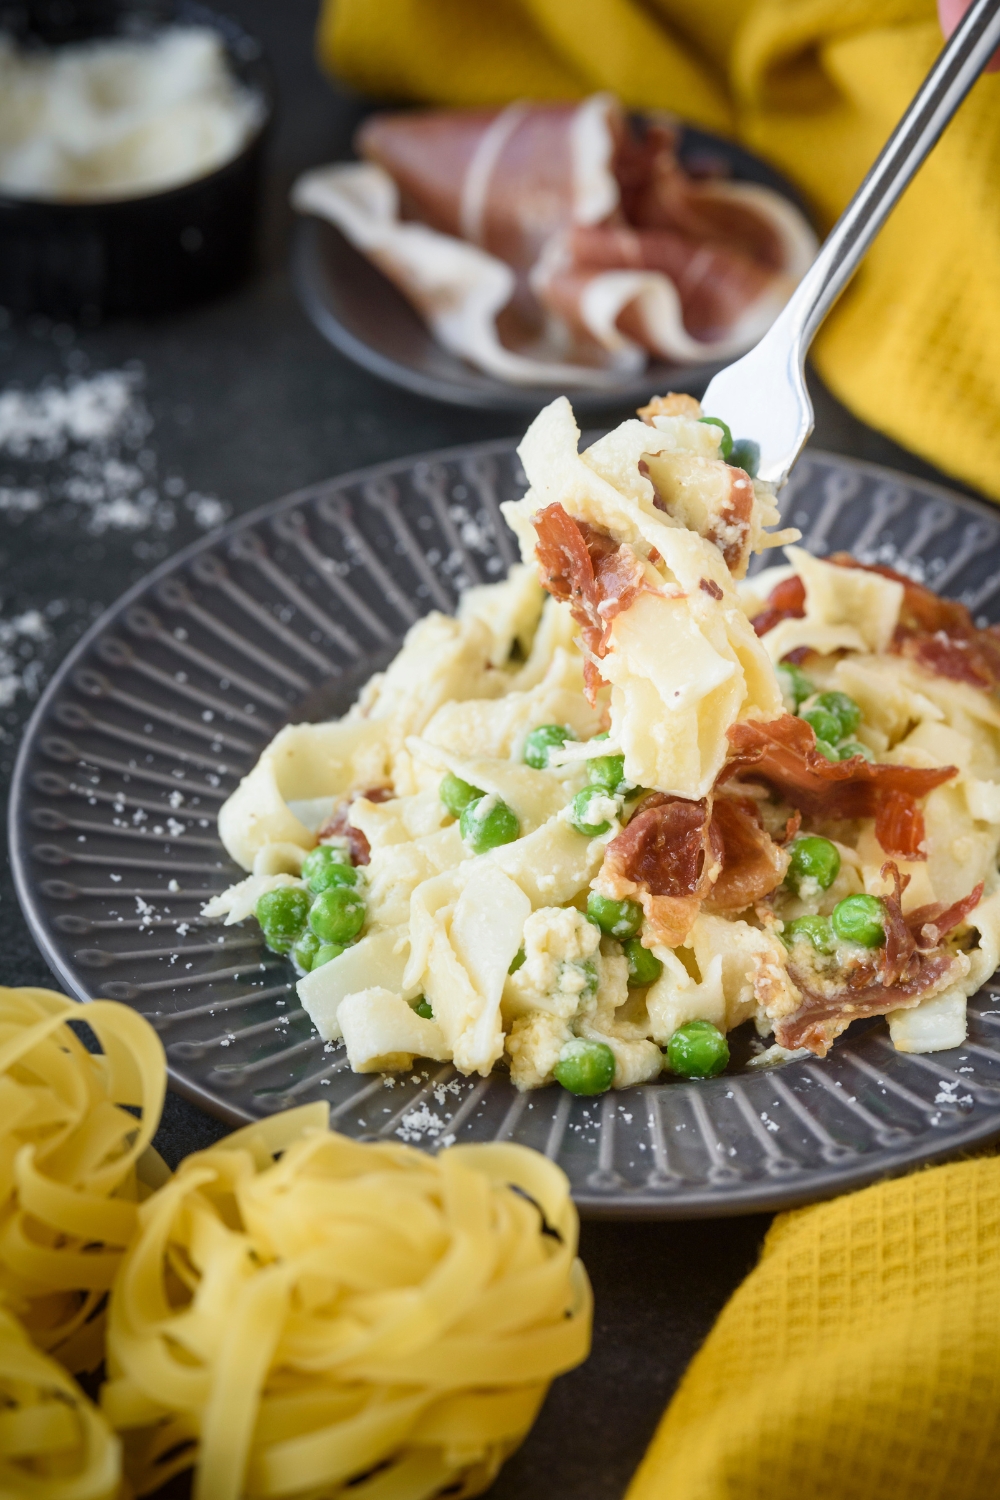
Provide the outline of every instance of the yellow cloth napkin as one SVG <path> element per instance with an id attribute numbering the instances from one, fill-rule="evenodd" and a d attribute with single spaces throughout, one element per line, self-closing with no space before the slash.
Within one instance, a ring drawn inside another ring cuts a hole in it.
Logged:
<path id="1" fill-rule="evenodd" d="M 1000 1160 L 980 1159 L 925 1171 L 777 1219 L 766 1240 L 762 1260 L 729 1302 L 686 1374 L 628 1491 L 627 1500 L 966 1500 L 995 1500 L 1000 1491 Z"/>
<path id="2" fill-rule="evenodd" d="M 801 186 L 827 227 L 850 198 L 943 44 L 932 0 L 487 0 L 324 0 L 319 33 L 320 56 L 346 82 L 373 95 L 451 105 L 502 103 L 517 97 L 574 98 L 607 88 L 632 107 L 664 107 L 709 129 L 736 134 Z M 814 345 L 814 361 L 827 384 L 859 417 L 947 471 L 1000 500 L 1000 74 L 981 79 L 896 211 Z"/>

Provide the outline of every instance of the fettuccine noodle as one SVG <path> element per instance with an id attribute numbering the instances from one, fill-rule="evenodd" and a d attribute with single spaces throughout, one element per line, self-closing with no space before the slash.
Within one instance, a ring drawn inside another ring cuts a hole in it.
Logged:
<path id="1" fill-rule="evenodd" d="M 404 1146 L 356 1143 L 326 1130 L 326 1108 L 317 1104 L 242 1131 L 183 1162 L 175 1177 L 138 1210 L 139 1230 L 123 1261 L 112 1292 L 108 1330 L 108 1380 L 101 1402 L 112 1425 L 126 1433 L 126 1470 L 139 1495 L 195 1461 L 195 1500 L 350 1495 L 351 1500 L 422 1500 L 447 1488 L 464 1497 L 482 1491 L 529 1430 L 553 1376 L 582 1362 L 589 1349 L 592 1293 L 577 1254 L 578 1219 L 562 1172 L 538 1153 L 504 1144 L 456 1146 L 433 1158 Z"/>
<path id="2" fill-rule="evenodd" d="M 96 1368 L 103 1354 L 103 1317 L 101 1310 L 122 1255 L 137 1227 L 136 1202 L 145 1194 L 136 1171 L 141 1158 L 148 1187 L 168 1174 L 149 1146 L 160 1119 L 166 1084 L 165 1058 L 159 1038 L 143 1018 L 123 1005 L 101 1000 L 84 1007 L 48 989 L 0 989 L 0 1300 L 16 1313 L 34 1341 L 74 1371 Z M 92 1055 L 66 1021 L 86 1022 L 104 1051 Z"/>
<path id="3" fill-rule="evenodd" d="M 37 1500 L 111 1500 L 119 1494 L 120 1442 L 109 1430 L 106 1420 L 57 1362 L 34 1347 L 15 1317 L 0 1310 L 0 1496 Z"/>

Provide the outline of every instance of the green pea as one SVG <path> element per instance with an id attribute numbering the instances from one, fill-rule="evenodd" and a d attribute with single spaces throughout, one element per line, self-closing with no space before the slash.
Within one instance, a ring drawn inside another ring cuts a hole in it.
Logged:
<path id="1" fill-rule="evenodd" d="M 310 891 L 316 894 L 335 885 L 356 885 L 359 873 L 349 862 L 346 851 L 337 846 L 320 845 L 309 853 L 304 860 L 301 873 Z"/>
<path id="2" fill-rule="evenodd" d="M 309 911 L 310 897 L 306 891 L 298 887 L 282 886 L 263 893 L 256 903 L 255 914 L 260 925 L 267 945 L 274 952 L 285 954 L 290 952 L 294 944 L 305 928 Z"/>
<path id="3" fill-rule="evenodd" d="M 588 894 L 587 915 L 602 931 L 622 941 L 635 937 L 641 928 L 643 917 L 642 907 L 630 899 L 616 900 L 592 891 Z"/>
<path id="4" fill-rule="evenodd" d="M 312 960 L 312 969 L 315 970 L 339 956 L 345 951 L 345 945 L 337 943 L 322 943 Z"/>
<path id="5" fill-rule="evenodd" d="M 587 778 L 590 786 L 603 791 L 610 796 L 625 790 L 626 784 L 624 774 L 624 754 L 592 758 L 586 762 Z"/>
<path id="6" fill-rule="evenodd" d="M 830 953 L 834 951 L 836 943 L 829 919 L 818 915 L 807 915 L 785 923 L 783 932 L 779 935 L 787 947 L 791 947 L 798 939 L 806 939 L 821 953 Z"/>
<path id="7" fill-rule="evenodd" d="M 571 802 L 570 821 L 577 832 L 589 838 L 598 837 L 609 831 L 611 826 L 607 819 L 594 820 L 596 815 L 592 810 L 595 799 L 606 794 L 598 787 L 586 787 L 576 794 Z"/>
<path id="8" fill-rule="evenodd" d="M 575 741 L 578 737 L 570 726 L 552 724 L 541 726 L 531 731 L 525 739 L 523 758 L 526 764 L 535 769 L 544 769 L 548 767 L 551 749 L 561 748 L 567 741 Z"/>
<path id="9" fill-rule="evenodd" d="M 324 891 L 315 897 L 309 912 L 309 925 L 322 944 L 349 944 L 360 932 L 366 919 L 366 904 L 363 897 L 349 887 L 335 886 Z"/>
<path id="10" fill-rule="evenodd" d="M 520 836 L 520 823 L 515 813 L 502 799 L 495 797 L 485 797 L 468 805 L 462 813 L 460 820 L 460 833 L 463 841 L 472 852 L 478 855 L 515 840 Z"/>
<path id="11" fill-rule="evenodd" d="M 314 960 L 321 946 L 318 938 L 308 928 L 296 942 L 291 950 L 294 960 L 306 973 L 310 972 L 314 965 Z"/>
<path id="12" fill-rule="evenodd" d="M 485 795 L 482 791 L 466 782 L 449 771 L 442 779 L 439 788 L 439 796 L 447 811 L 456 818 L 460 817 L 464 810 Z"/>
<path id="13" fill-rule="evenodd" d="M 723 1071 L 729 1060 L 729 1046 L 723 1033 L 710 1022 L 703 1020 L 693 1020 L 686 1023 L 673 1033 L 666 1048 L 666 1062 L 670 1070 L 684 1077 L 697 1078 L 706 1078 L 714 1076 Z"/>
<path id="14" fill-rule="evenodd" d="M 790 863 L 785 879 L 785 884 L 798 893 L 804 880 L 814 880 L 821 889 L 829 889 L 839 872 L 841 863 L 839 851 L 830 840 L 814 835 L 807 835 L 793 841 L 790 851 Z"/>
<path id="15" fill-rule="evenodd" d="M 827 760 L 833 762 L 839 761 L 840 757 L 839 752 L 837 747 L 822 740 L 817 739 L 815 746 L 815 750 Z"/>
<path id="16" fill-rule="evenodd" d="M 854 733 L 861 721 L 861 708 L 855 700 L 845 693 L 838 691 L 826 691 L 819 694 L 816 700 L 816 707 L 828 712 L 839 721 L 840 733 L 837 738 L 843 738 Z"/>
<path id="17" fill-rule="evenodd" d="M 874 755 L 870 748 L 861 742 L 857 741 L 846 741 L 837 748 L 838 759 L 845 760 L 860 756 L 870 762 L 874 761 Z"/>
<path id="18" fill-rule="evenodd" d="M 553 1070 L 555 1078 L 567 1091 L 577 1095 L 588 1096 L 600 1094 L 609 1090 L 614 1077 L 615 1063 L 614 1054 L 606 1044 L 582 1038 L 574 1038 L 562 1046 L 559 1059 Z"/>
<path id="19" fill-rule="evenodd" d="M 661 961 L 636 937 L 625 940 L 623 947 L 628 964 L 628 986 L 633 987 L 645 987 L 655 983 L 660 976 L 663 966 Z"/>
<path id="20" fill-rule="evenodd" d="M 433 1010 L 430 1004 L 422 995 L 413 1007 L 416 1014 L 426 1019 L 433 1019 Z"/>
<path id="21" fill-rule="evenodd" d="M 883 903 L 879 898 L 864 893 L 845 897 L 834 908 L 831 918 L 833 930 L 840 939 L 871 948 L 882 946 L 885 941 L 885 913 Z"/>
<path id="22" fill-rule="evenodd" d="M 815 685 L 796 665 L 789 663 L 782 663 L 776 670 L 783 697 L 793 703 L 793 711 L 797 713 L 801 704 L 815 693 Z"/>
<path id="23" fill-rule="evenodd" d="M 842 737 L 840 721 L 837 716 L 820 707 L 813 707 L 803 711 L 799 717 L 813 728 L 817 741 L 835 745 Z"/>
<path id="24" fill-rule="evenodd" d="M 720 428 L 722 432 L 720 443 L 720 451 L 722 459 L 728 459 L 731 454 L 733 446 L 733 440 L 730 428 L 725 422 L 718 418 L 706 416 L 698 419 L 700 422 Z"/>
<path id="25" fill-rule="evenodd" d="M 521 968 L 526 960 L 526 954 L 524 948 L 520 948 L 510 963 L 508 970 L 508 974 L 513 974 Z"/>
<path id="26" fill-rule="evenodd" d="M 752 478 L 757 476 L 760 458 L 760 445 L 752 439 L 742 438 L 733 440 L 731 449 L 727 460 L 731 465 L 742 469 Z"/>

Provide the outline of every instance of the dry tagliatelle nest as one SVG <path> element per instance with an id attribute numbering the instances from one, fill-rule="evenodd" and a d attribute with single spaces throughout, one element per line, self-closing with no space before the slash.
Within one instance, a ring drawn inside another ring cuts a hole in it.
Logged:
<path id="1" fill-rule="evenodd" d="M 0 1310 L 0 1495 L 35 1500 L 116 1500 L 121 1492 L 121 1445 L 104 1419 L 64 1368 L 54 1359 L 34 1346 L 25 1330 L 12 1315 Z"/>
<path id="2" fill-rule="evenodd" d="M 144 1018 L 112 1001 L 81 1007 L 47 990 L 0 990 L 0 1456 L 0 1494 L 43 1500 L 118 1500 L 155 1491 L 173 1474 L 192 1466 L 197 1500 L 239 1500 L 243 1496 L 416 1500 L 438 1494 L 473 1495 L 489 1485 L 506 1456 L 526 1437 L 552 1378 L 587 1357 L 591 1322 L 591 1289 L 576 1253 L 578 1222 L 563 1173 L 538 1154 L 516 1146 L 456 1146 L 433 1158 L 404 1147 L 363 1145 L 329 1133 L 326 1104 L 305 1106 L 244 1130 L 183 1162 L 174 1178 L 148 1145 L 160 1119 L 166 1076 L 162 1046 Z M 66 1371 L 96 1369 L 105 1360 L 99 1410 Z M 87 1024 L 103 1051 L 89 1052 L 70 1022 Z"/>
<path id="3" fill-rule="evenodd" d="M 48 989 L 0 989 L 0 1304 L 0 1495 L 46 1500 L 111 1500 L 121 1494 L 121 1445 L 100 1413 L 67 1372 L 96 1370 L 103 1358 L 107 1296 L 124 1249 L 137 1228 L 136 1204 L 170 1174 L 149 1144 L 161 1117 L 166 1081 L 165 1059 L 160 1041 L 144 1018 L 114 1002 L 96 1002 L 85 1009 Z M 69 1022 L 85 1022 L 103 1051 L 90 1052 Z"/>
<path id="4" fill-rule="evenodd" d="M 166 1081 L 165 1058 L 160 1040 L 145 1019 L 121 1004 L 99 1000 L 85 1009 L 60 994 L 42 989 L 0 989 L 0 1301 L 21 1320 L 33 1340 L 73 1372 L 96 1369 L 103 1356 L 103 1307 L 123 1251 L 135 1232 L 137 1201 L 170 1174 L 149 1146 L 161 1117 Z M 103 1050 L 99 1055 L 89 1051 L 68 1022 L 85 1022 Z"/>
<path id="5" fill-rule="evenodd" d="M 103 1408 L 113 1425 L 126 1433 L 126 1469 L 138 1493 L 147 1493 L 196 1457 L 196 1500 L 349 1494 L 355 1500 L 416 1500 L 442 1492 L 465 1496 L 484 1490 L 530 1428 L 553 1376 L 583 1361 L 589 1349 L 592 1294 L 577 1249 L 577 1219 L 563 1174 L 541 1155 L 513 1145 L 455 1146 L 433 1158 L 403 1146 L 359 1144 L 325 1130 L 326 1107 L 315 1104 L 246 1130 L 184 1161 L 173 1181 L 140 1210 L 141 1228 L 126 1255 L 112 1295 Z"/>

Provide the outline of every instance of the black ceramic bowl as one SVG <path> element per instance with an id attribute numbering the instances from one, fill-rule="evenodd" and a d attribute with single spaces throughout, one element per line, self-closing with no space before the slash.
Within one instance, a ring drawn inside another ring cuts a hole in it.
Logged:
<path id="1" fill-rule="evenodd" d="M 0 305 L 13 315 L 43 314 L 60 319 L 95 322 L 112 315 L 162 313 L 215 295 L 245 276 L 253 259 L 262 176 L 263 145 L 274 102 L 272 77 L 258 42 L 234 20 L 186 0 L 50 0 L 46 3 L 9 4 L 0 0 L 0 28 L 22 43 L 52 46 L 126 33 L 133 36 L 173 23 L 208 25 L 221 34 L 232 72 L 264 100 L 261 121 L 239 154 L 217 170 L 181 186 L 149 195 L 101 201 L 59 202 L 26 199 L 0 193 Z"/>

